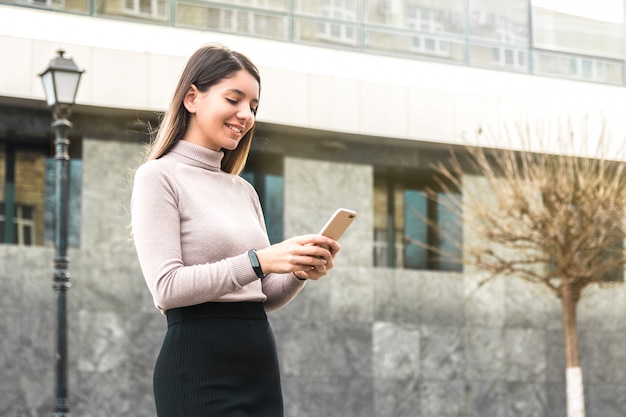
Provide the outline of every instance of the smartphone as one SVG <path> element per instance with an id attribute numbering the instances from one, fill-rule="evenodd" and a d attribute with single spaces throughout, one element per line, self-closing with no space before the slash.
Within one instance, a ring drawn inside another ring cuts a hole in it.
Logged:
<path id="1" fill-rule="evenodd" d="M 356 212 L 348 209 L 342 208 L 338 208 L 321 230 L 319 234 L 330 238 L 336 240 L 338 240 L 354 220 L 358 216 Z"/>

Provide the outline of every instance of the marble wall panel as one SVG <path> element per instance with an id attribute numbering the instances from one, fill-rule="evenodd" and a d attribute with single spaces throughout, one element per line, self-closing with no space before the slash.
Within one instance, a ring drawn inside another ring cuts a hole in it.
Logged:
<path id="1" fill-rule="evenodd" d="M 394 269 L 382 268 L 375 268 L 374 291 L 374 316 L 376 321 L 399 323 L 419 323 L 419 307 L 418 299 L 420 292 L 420 281 L 417 279 L 418 273 L 414 271 L 399 271 Z"/>
<path id="2" fill-rule="evenodd" d="M 567 417 L 566 400 L 566 388 L 564 383 L 548 383 L 545 387 L 547 399 L 547 408 L 546 417 Z M 588 411 L 587 415 L 592 415 L 591 410 L 586 410 Z"/>
<path id="3" fill-rule="evenodd" d="M 465 302 L 463 298 L 464 288 L 464 282 L 461 274 L 438 271 L 420 271 L 420 275 L 417 278 L 419 288 L 417 300 L 419 322 L 422 324 L 446 326 L 461 326 L 465 325 L 465 313 L 464 308 Z"/>
<path id="4" fill-rule="evenodd" d="M 547 354 L 545 331 L 525 328 L 506 328 L 505 333 L 507 352 L 506 364 L 507 368 L 507 381 L 514 382 L 545 382 L 547 379 L 547 366 L 546 362 Z"/>
<path id="5" fill-rule="evenodd" d="M 547 396 L 544 384 L 510 382 L 507 385 L 505 400 L 504 412 L 503 417 L 545 417 L 548 411 Z"/>
<path id="6" fill-rule="evenodd" d="M 507 364 L 506 363 L 507 356 L 506 352 L 505 331 L 501 328 L 490 328 L 466 327 L 466 358 L 467 362 L 466 373 L 466 378 L 470 381 L 479 381 L 502 380 L 506 379 Z"/>
<path id="7" fill-rule="evenodd" d="M 390 379 L 376 378 L 374 381 L 374 416 L 381 416 L 408 417 L 420 417 L 424 415 L 421 410 L 420 383 L 418 378 L 398 379 Z"/>
<path id="8" fill-rule="evenodd" d="M 435 381 L 464 380 L 466 372 L 466 341 L 464 327 L 424 326 L 420 326 L 420 338 L 421 370 L 420 377 L 424 380 Z"/>
<path id="9" fill-rule="evenodd" d="M 358 378 L 295 378 L 285 377 L 283 381 L 283 395 L 285 399 L 285 416 L 300 416 L 323 417 L 339 416 L 358 417 L 379 417 L 374 413 L 373 400 L 373 380 Z"/>
<path id="10" fill-rule="evenodd" d="M 501 327 L 504 325 L 506 318 L 506 291 L 505 280 L 501 278 L 496 278 L 483 283 L 485 276 L 474 272 L 466 274 L 464 278 L 465 283 L 464 302 L 465 318 L 468 326 L 478 326 Z"/>
<path id="11" fill-rule="evenodd" d="M 330 286 L 330 297 L 328 300 L 328 305 L 331 321 L 337 321 L 350 322 L 371 323 L 374 319 L 374 309 L 375 285 L 374 280 L 378 278 L 375 273 L 371 268 L 356 267 L 338 267 L 332 271 L 329 277 L 324 279 L 330 281 L 324 284 Z"/>
<path id="12" fill-rule="evenodd" d="M 284 401 L 285 416 L 300 416 L 323 417 L 330 416 L 330 409 L 329 405 L 339 396 L 335 386 L 331 382 L 329 378 L 309 377 L 295 377 L 285 376 L 282 380 L 282 386 Z"/>
<path id="13" fill-rule="evenodd" d="M 129 204 L 132 187 L 132 178 L 134 170 L 139 165 L 144 148 L 142 144 L 131 142 L 116 142 L 84 139 L 83 144 L 83 181 L 81 217 L 81 246 L 95 252 L 110 252 L 124 254 L 132 253 L 132 245 L 130 241 L 130 228 Z"/>
<path id="14" fill-rule="evenodd" d="M 373 348 L 373 373 L 376 378 L 389 379 L 407 379 L 419 377 L 420 373 L 420 337 L 419 330 L 410 325 L 398 325 L 394 323 L 384 322 L 376 322 L 373 326 Z"/>
<path id="15" fill-rule="evenodd" d="M 120 254 L 117 248 L 117 252 L 109 251 L 85 252 L 81 263 L 75 266 L 75 272 L 72 277 L 73 285 L 71 296 L 74 302 L 79 302 L 79 309 L 92 309 L 108 311 L 123 312 L 137 311 L 137 307 L 144 307 L 150 311 L 158 314 L 158 310 L 154 306 L 137 261 L 135 252 L 127 250 L 125 254 Z"/>
<path id="16" fill-rule="evenodd" d="M 451 417 L 465 417 L 465 385 L 463 381 L 455 380 L 450 380 L 446 381 L 424 381 L 420 389 L 422 414 L 426 416 Z"/>
<path id="17" fill-rule="evenodd" d="M 585 388 L 585 401 L 588 411 L 587 416 L 608 417 L 622 417 L 626 415 L 626 391 L 623 384 L 619 385 L 593 384 L 587 384 Z"/>
<path id="18" fill-rule="evenodd" d="M 581 330 L 606 331 L 610 332 L 614 331 L 618 331 L 622 332 L 626 331 L 626 321 L 620 313 L 626 311 L 626 285 L 623 283 L 618 283 L 602 288 L 598 286 L 589 286 L 584 291 L 578 307 L 578 325 Z"/>
<path id="19" fill-rule="evenodd" d="M 615 384 L 626 385 L 626 368 L 622 364 L 626 363 L 626 335 L 622 332 L 609 332 L 584 330 L 579 332 L 579 346 L 581 366 L 583 370 L 583 382 L 591 384 Z"/>
<path id="20" fill-rule="evenodd" d="M 536 285 L 529 283 L 518 278 L 506 279 L 505 286 L 506 299 L 505 308 L 505 322 L 507 326 L 514 327 L 534 327 L 532 328 L 560 327 L 561 303 L 554 293 L 548 291 L 548 289 L 538 284 Z"/>
<path id="21" fill-rule="evenodd" d="M 113 312 L 96 310 L 80 310 L 78 318 L 79 322 L 80 344 L 78 355 L 79 359 L 78 366 L 79 371 L 87 373 L 108 373 L 123 368 L 128 359 L 128 332 L 127 323 L 122 315 Z"/>
<path id="22" fill-rule="evenodd" d="M 20 264 L 17 271 L 20 281 L 23 297 L 29 300 L 30 306 L 45 310 L 53 310 L 55 299 L 53 287 L 54 265 L 54 252 L 53 248 L 47 247 L 38 247 L 31 251 L 23 251 L 16 257 Z M 68 253 L 70 259 L 69 272 L 71 281 L 76 269 L 75 259 L 76 251 L 71 249 Z M 75 304 L 70 304 L 68 308 L 72 309 Z M 22 304 L 22 308 L 27 307 Z"/>
<path id="23" fill-rule="evenodd" d="M 505 415 L 505 399 L 508 385 L 504 382 L 496 380 L 490 381 L 474 381 L 466 382 L 467 417 L 499 417 Z"/>

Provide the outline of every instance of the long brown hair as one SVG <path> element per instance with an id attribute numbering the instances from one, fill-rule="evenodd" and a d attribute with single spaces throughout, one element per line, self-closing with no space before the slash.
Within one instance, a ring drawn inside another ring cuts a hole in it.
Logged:
<path id="1" fill-rule="evenodd" d="M 210 87 L 224 79 L 233 76 L 237 71 L 244 70 L 251 74 L 257 81 L 260 89 L 260 77 L 258 69 L 246 56 L 220 45 L 206 45 L 197 50 L 189 59 L 182 73 L 168 109 L 165 113 L 158 129 L 154 132 L 152 140 L 147 149 L 146 160 L 158 159 L 169 151 L 171 147 L 183 137 L 188 125 L 190 114 L 182 103 L 188 88 L 193 84 L 202 92 L 207 91 Z M 234 150 L 223 149 L 222 170 L 237 175 L 243 170 L 249 153 L 255 125 L 246 134 Z"/>

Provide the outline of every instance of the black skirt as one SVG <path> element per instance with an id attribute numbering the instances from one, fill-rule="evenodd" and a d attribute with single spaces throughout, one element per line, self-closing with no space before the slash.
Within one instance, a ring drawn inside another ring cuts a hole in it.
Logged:
<path id="1" fill-rule="evenodd" d="M 168 329 L 155 367 L 154 378 L 154 393 L 158 417 L 283 417 L 283 406 L 278 362 L 274 337 L 265 313 L 262 303 L 243 302 L 239 303 L 206 303 L 189 307 L 173 309 L 167 312 Z"/>

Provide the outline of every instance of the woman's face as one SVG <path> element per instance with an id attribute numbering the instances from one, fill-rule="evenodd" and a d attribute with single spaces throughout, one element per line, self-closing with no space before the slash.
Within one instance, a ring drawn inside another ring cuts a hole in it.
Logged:
<path id="1" fill-rule="evenodd" d="M 191 115 L 188 127 L 183 139 L 216 151 L 224 149 L 233 150 L 238 146 L 239 142 L 254 124 L 256 111 L 259 101 L 259 85 L 255 78 L 245 70 L 240 70 L 229 78 L 225 78 L 202 93 L 193 84 L 189 89 L 184 99 L 184 105 Z"/>

